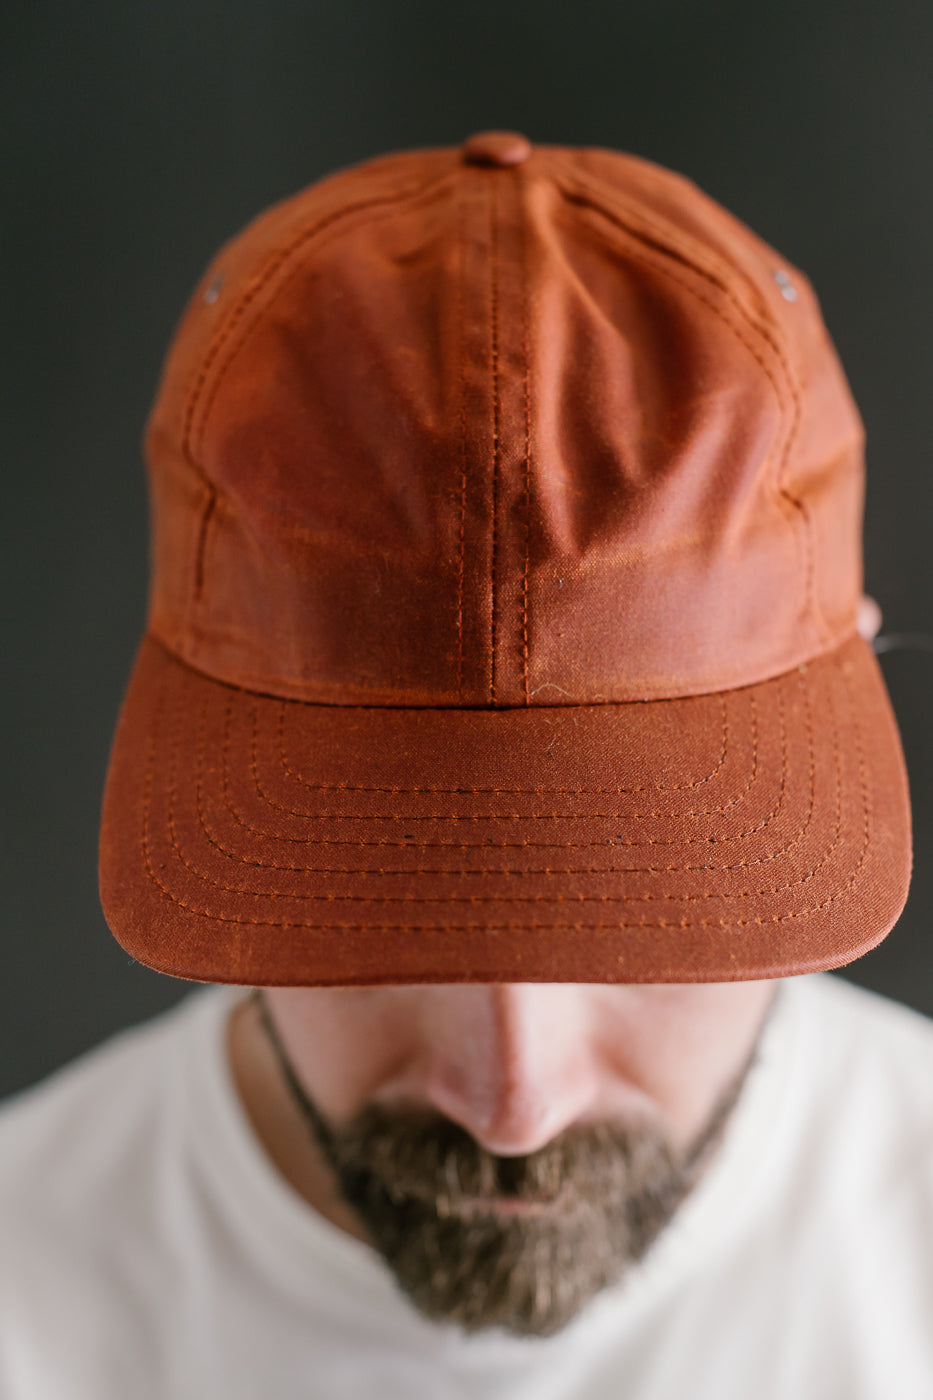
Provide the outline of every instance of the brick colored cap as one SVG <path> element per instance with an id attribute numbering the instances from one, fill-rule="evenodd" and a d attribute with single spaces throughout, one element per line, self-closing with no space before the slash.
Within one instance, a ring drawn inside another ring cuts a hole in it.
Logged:
<path id="1" fill-rule="evenodd" d="M 155 560 L 149 624 L 115 742 L 104 807 L 100 885 L 110 925 L 135 958 L 179 976 L 252 984 L 483 980 L 685 981 L 777 976 L 842 964 L 883 938 L 905 903 L 910 864 L 909 803 L 896 727 L 871 650 L 856 634 L 863 472 L 861 424 L 806 279 L 687 180 L 627 155 L 531 145 L 510 133 L 484 133 L 461 148 L 389 156 L 328 178 L 266 213 L 219 253 L 196 292 L 174 339 L 148 431 Z"/>

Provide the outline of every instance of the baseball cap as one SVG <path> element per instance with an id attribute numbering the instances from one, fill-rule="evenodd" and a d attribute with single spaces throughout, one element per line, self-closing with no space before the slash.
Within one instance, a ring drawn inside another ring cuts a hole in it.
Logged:
<path id="1" fill-rule="evenodd" d="M 686 179 L 628 154 L 532 145 L 516 133 L 488 132 L 461 147 L 387 155 L 326 178 L 264 213 L 219 252 L 196 289 L 171 345 L 146 437 L 154 532 L 149 619 L 117 727 L 104 799 L 100 867 L 103 907 L 114 934 L 135 959 L 175 976 L 214 982 L 309 985 L 484 981 L 689 982 L 778 977 L 841 965 L 879 942 L 904 907 L 910 871 L 910 809 L 898 733 L 875 657 L 854 626 L 861 590 L 862 426 L 806 277 Z"/>

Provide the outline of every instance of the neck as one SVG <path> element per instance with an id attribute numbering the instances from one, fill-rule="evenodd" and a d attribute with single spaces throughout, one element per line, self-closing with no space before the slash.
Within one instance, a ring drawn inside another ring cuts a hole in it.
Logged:
<path id="1" fill-rule="evenodd" d="M 355 1216 L 339 1194 L 335 1179 L 288 1082 L 274 1044 L 262 1022 L 261 1000 L 253 995 L 241 1001 L 233 1008 L 228 1025 L 228 1056 L 236 1090 L 258 1141 L 279 1173 L 306 1203 L 331 1223 L 358 1239 L 365 1240 L 366 1236 Z M 324 1134 L 329 1131 L 321 1119 Z"/>

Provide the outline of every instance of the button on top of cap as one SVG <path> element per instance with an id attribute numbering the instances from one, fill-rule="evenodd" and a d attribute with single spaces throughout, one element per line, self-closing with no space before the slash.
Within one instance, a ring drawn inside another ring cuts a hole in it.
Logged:
<path id="1" fill-rule="evenodd" d="M 468 163 L 488 166 L 505 167 L 515 166 L 525 161 L 531 153 L 531 145 L 527 138 L 519 133 L 503 131 L 488 131 L 474 134 L 463 145 L 463 157 Z"/>

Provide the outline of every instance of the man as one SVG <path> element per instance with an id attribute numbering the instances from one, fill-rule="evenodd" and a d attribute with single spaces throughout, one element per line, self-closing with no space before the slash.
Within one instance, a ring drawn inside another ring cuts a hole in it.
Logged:
<path id="1" fill-rule="evenodd" d="M 180 324 L 149 428 L 155 570 L 150 618 L 115 740 L 103 815 L 100 886 L 112 930 L 134 957 L 175 976 L 226 985 L 112 1044 L 7 1109 L 0 1132 L 0 1192 L 4 1204 L 0 1392 L 11 1400 L 219 1397 L 692 1397 L 917 1397 L 933 1395 L 933 1258 L 930 1251 L 933 1034 L 921 1017 L 812 973 L 841 965 L 880 941 L 903 908 L 909 872 L 909 805 L 896 729 L 867 636 L 873 625 L 860 593 L 861 427 L 805 279 L 688 182 L 629 156 L 541 147 L 501 131 L 447 149 L 387 157 L 333 177 L 268 212 L 218 255 Z"/>

